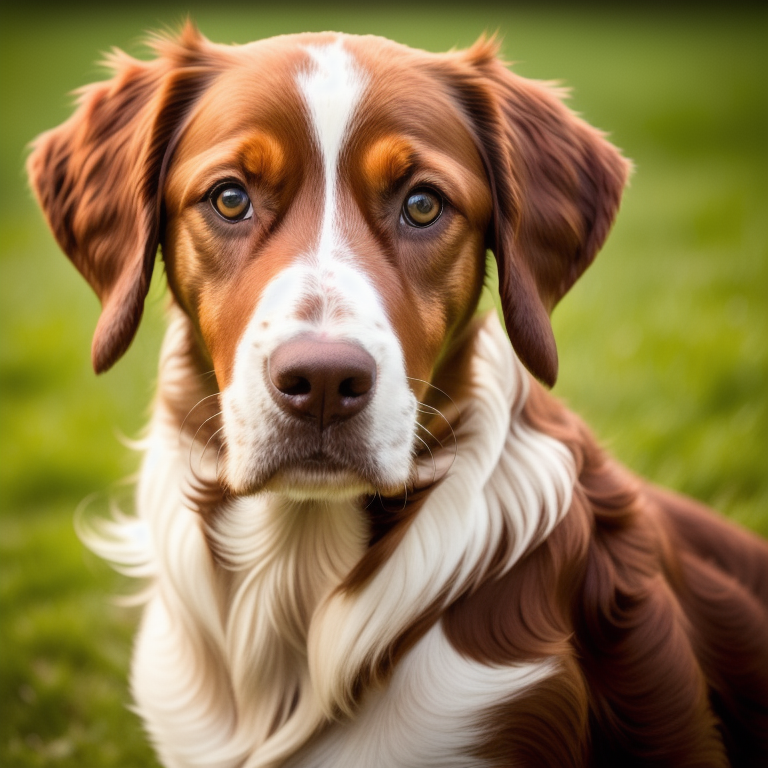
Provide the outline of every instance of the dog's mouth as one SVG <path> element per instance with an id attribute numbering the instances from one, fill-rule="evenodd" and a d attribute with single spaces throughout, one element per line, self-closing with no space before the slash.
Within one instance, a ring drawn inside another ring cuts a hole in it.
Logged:
<path id="1" fill-rule="evenodd" d="M 354 465 L 323 453 L 317 452 L 309 456 L 282 461 L 265 479 L 250 484 L 249 493 L 255 493 L 263 491 L 277 493 L 297 500 L 353 498 L 390 491 L 389 487 L 385 484 L 374 469 L 363 462 Z"/>
<path id="2" fill-rule="evenodd" d="M 323 498 L 357 497 L 375 492 L 375 486 L 371 479 L 366 477 L 356 468 L 349 467 L 321 455 L 316 455 L 303 461 L 287 463 L 277 470 L 264 485 L 264 490 L 276 492 L 301 500 Z"/>
<path id="3" fill-rule="evenodd" d="M 302 477 L 314 478 L 320 481 L 326 480 L 333 482 L 336 477 L 360 474 L 366 470 L 363 462 L 360 467 L 352 465 L 347 461 L 342 461 L 330 454 L 321 451 L 317 451 L 307 456 L 297 457 L 288 461 L 278 469 L 275 475 L 289 475 L 294 478 L 298 479 Z"/>
<path id="4" fill-rule="evenodd" d="M 220 465 L 219 479 L 233 495 L 253 495 L 263 492 L 275 493 L 298 500 L 356 498 L 371 496 L 406 498 L 417 490 L 432 486 L 448 473 L 456 457 L 456 436 L 453 429 L 456 417 L 439 401 L 440 408 L 431 405 L 424 425 L 408 418 L 409 414 L 403 415 L 411 426 L 397 441 L 384 442 L 369 419 L 357 418 L 330 424 L 320 430 L 314 422 L 303 419 L 281 419 L 252 440 L 240 442 L 240 447 L 230 456 L 229 441 L 225 436 Z M 391 460 L 393 446 L 400 458 L 396 463 Z"/>
<path id="5" fill-rule="evenodd" d="M 250 463 L 238 471 L 233 467 L 224 467 L 223 480 L 230 490 L 238 495 L 251 495 L 263 492 L 277 493 L 299 500 L 352 498 L 379 493 L 402 492 L 404 481 L 387 477 L 376 460 L 376 452 L 362 436 L 348 434 L 349 430 L 338 430 L 340 434 L 311 433 L 306 430 L 289 430 L 273 434 L 267 451 L 263 446 L 252 450 Z"/>

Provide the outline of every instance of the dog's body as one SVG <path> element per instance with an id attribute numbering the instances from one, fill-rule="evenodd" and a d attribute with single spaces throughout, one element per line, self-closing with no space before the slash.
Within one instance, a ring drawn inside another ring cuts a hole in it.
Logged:
<path id="1" fill-rule="evenodd" d="M 132 682 L 137 707 L 168 766 L 289 766 L 758 765 L 768 754 L 768 546 L 693 503 L 642 484 L 605 455 L 584 426 L 527 373 L 553 384 L 558 364 L 547 313 L 597 254 L 615 216 L 628 166 L 602 136 L 568 112 L 552 89 L 515 77 L 497 62 L 491 44 L 438 57 L 374 38 L 319 35 L 278 38 L 240 48 L 214 47 L 190 28 L 176 41 L 160 41 L 152 63 L 116 56 L 114 81 L 89 87 L 73 119 L 39 139 L 29 163 L 33 183 L 59 242 L 101 297 L 103 312 L 94 340 L 94 366 L 103 371 L 122 354 L 135 333 L 159 241 L 174 302 L 138 495 L 139 521 L 112 526 L 113 539 L 94 546 L 151 585 L 134 657 Z M 508 340 L 496 316 L 473 318 L 485 274 L 486 246 L 496 254 Z"/>

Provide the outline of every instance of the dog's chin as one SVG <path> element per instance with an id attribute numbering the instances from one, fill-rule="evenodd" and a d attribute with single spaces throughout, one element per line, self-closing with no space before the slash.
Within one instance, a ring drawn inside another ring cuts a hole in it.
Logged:
<path id="1" fill-rule="evenodd" d="M 281 495 L 294 501 L 325 500 L 330 501 L 352 499 L 374 493 L 375 489 L 370 481 L 365 479 L 351 469 L 325 466 L 319 463 L 304 463 L 285 467 L 276 472 L 264 485 L 262 490 Z"/>
<path id="2" fill-rule="evenodd" d="M 320 459 L 288 462 L 268 473 L 255 473 L 245 478 L 237 480 L 230 478 L 224 481 L 230 493 L 239 496 L 254 495 L 265 492 L 279 495 L 295 501 L 341 501 L 379 494 L 385 496 L 402 494 L 409 479 L 382 477 L 365 470 L 344 466 Z"/>

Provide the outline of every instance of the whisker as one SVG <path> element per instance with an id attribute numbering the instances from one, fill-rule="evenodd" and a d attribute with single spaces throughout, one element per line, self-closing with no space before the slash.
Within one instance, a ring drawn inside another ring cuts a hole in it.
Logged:
<path id="1" fill-rule="evenodd" d="M 221 394 L 218 392 L 209 395 L 202 398 L 196 403 L 190 409 L 186 415 L 180 426 L 179 433 L 179 443 L 181 443 L 182 432 L 187 421 L 195 409 L 196 409 L 205 401 L 213 397 L 217 397 Z"/>
<path id="2" fill-rule="evenodd" d="M 213 433 L 209 438 L 204 447 L 199 460 L 198 464 L 198 468 L 202 471 L 202 464 L 204 457 L 206 451 L 212 440 L 222 431 L 223 431 L 224 427 L 222 426 Z"/>
<path id="3" fill-rule="evenodd" d="M 219 465 L 220 455 L 222 450 L 225 446 L 225 442 L 222 442 L 217 452 L 216 461 L 215 472 L 217 480 L 219 477 Z"/>
<path id="4" fill-rule="evenodd" d="M 460 418 L 460 410 L 453 399 L 446 392 L 427 381 L 420 379 L 406 376 L 407 379 L 420 382 L 430 387 L 441 394 L 449 400 L 456 410 Z M 423 403 L 420 404 L 424 405 Z"/>
<path id="5" fill-rule="evenodd" d="M 456 461 L 458 453 L 458 443 L 456 435 L 450 423 L 446 419 L 446 422 L 451 431 L 454 441 L 454 454 L 450 465 L 444 474 L 448 474 L 451 470 Z"/>
<path id="6" fill-rule="evenodd" d="M 449 419 L 438 409 L 433 406 L 430 406 L 424 403 L 419 402 L 419 405 L 428 408 L 432 409 L 432 411 L 419 411 L 423 413 L 430 413 L 438 415 L 443 419 L 450 430 L 454 441 L 454 443 L 456 452 L 458 447 L 457 438 L 454 429 Z M 438 440 L 438 441 L 442 447 L 442 443 Z M 426 429 L 422 424 L 422 428 Z"/>
<path id="7" fill-rule="evenodd" d="M 433 454 L 431 450 L 426 441 L 417 435 L 413 436 L 422 443 L 427 449 L 430 454 L 433 464 L 433 477 L 432 484 L 434 484 L 436 479 L 436 462 Z"/>
<path id="8" fill-rule="evenodd" d="M 444 447 L 442 442 L 429 430 L 423 425 L 417 422 L 417 427 L 421 428 L 440 445 L 441 448 Z"/>
<path id="9" fill-rule="evenodd" d="M 455 432 L 450 421 L 440 409 L 418 400 L 417 412 L 427 415 L 439 415 L 445 422 L 451 431 L 455 444 L 457 443 Z M 461 415 L 459 408 L 451 398 L 447 394 L 430 384 L 434 388 L 438 391 L 443 393 L 453 404 L 456 409 L 459 419 Z M 433 435 L 432 436 L 442 447 L 442 443 Z M 424 425 L 418 425 L 426 430 L 431 435 Z"/>
<path id="10" fill-rule="evenodd" d="M 443 419 L 450 431 L 454 442 L 454 453 L 449 466 L 446 470 L 443 476 L 447 475 L 451 470 L 457 458 L 458 452 L 458 440 L 454 429 L 450 421 L 443 412 L 435 407 L 419 401 L 417 410 L 422 413 L 432 415 L 438 415 Z M 418 422 L 416 424 L 425 431 L 443 448 L 444 444 L 423 425 Z M 461 414 L 456 406 L 457 413 Z"/>
<path id="11" fill-rule="evenodd" d="M 213 419 L 218 417 L 224 412 L 219 411 L 201 423 L 198 428 L 193 437 L 190 445 L 188 462 L 190 470 L 194 473 L 194 470 L 192 466 L 192 453 L 197 437 L 199 433 L 206 424 Z"/>
<path id="12" fill-rule="evenodd" d="M 451 432 L 454 442 L 454 454 L 450 465 L 444 474 L 448 474 L 455 463 L 458 453 L 458 440 L 454 429 L 449 419 L 440 410 L 435 407 L 419 401 L 417 405 L 428 410 L 424 411 L 419 409 L 421 413 L 430 413 L 439 415 L 445 422 Z M 461 419 L 461 411 L 455 401 L 446 392 L 427 381 L 412 377 L 405 377 L 411 380 L 423 383 L 440 393 L 450 401 L 457 413 L 457 419 Z"/>

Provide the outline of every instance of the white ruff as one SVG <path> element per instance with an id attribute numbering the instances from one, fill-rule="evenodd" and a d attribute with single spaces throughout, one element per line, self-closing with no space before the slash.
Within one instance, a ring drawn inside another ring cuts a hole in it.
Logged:
<path id="1" fill-rule="evenodd" d="M 432 603 L 442 607 L 482 576 L 504 536 L 510 539 L 507 568 L 550 532 L 569 507 L 575 469 L 565 446 L 525 426 L 518 417 L 527 393 L 527 377 L 494 315 L 478 331 L 469 396 L 459 404 L 463 420 L 457 432 L 458 456 L 449 476 L 427 499 L 396 550 L 364 588 L 353 595 L 332 592 L 363 553 L 367 534 L 364 511 L 349 502 L 297 504 L 268 494 L 236 500 L 214 514 L 213 528 L 205 531 L 199 515 L 186 508 L 180 489 L 190 466 L 187 451 L 179 447 L 178 426 L 159 404 L 152 419 L 138 495 L 139 519 L 110 525 L 111 541 L 101 549 L 92 537 L 91 546 L 153 582 L 133 662 L 133 688 L 138 708 L 167 766 L 269 766 L 274 765 L 353 766 L 354 744 L 368 743 L 366 766 L 404 765 L 398 739 L 412 756 L 407 765 L 469 765 L 472 761 L 456 757 L 472 746 L 478 720 L 489 706 L 512 697 L 555 670 L 554 662 L 494 669 L 462 659 L 450 649 L 437 625 L 420 640 L 396 670 L 388 687 L 365 693 L 357 707 L 352 692 L 361 672 L 376 666 L 390 645 Z M 174 352 L 186 321 L 178 318 L 167 334 L 160 391 L 184 385 L 184 373 Z M 391 744 L 376 762 L 373 744 Z M 458 709 L 466 716 L 463 730 L 458 723 Z M 221 560 L 213 560 L 210 542 Z"/>

